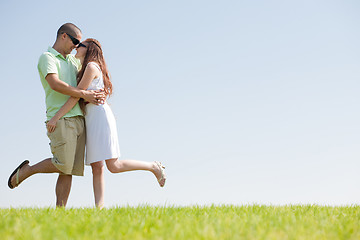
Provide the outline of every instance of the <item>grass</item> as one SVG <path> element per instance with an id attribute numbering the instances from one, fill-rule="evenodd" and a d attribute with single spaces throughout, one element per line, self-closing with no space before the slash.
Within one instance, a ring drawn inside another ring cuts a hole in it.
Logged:
<path id="1" fill-rule="evenodd" d="M 158 207 L 148 206 L 111 208 L 100 210 L 89 208 L 60 209 L 48 208 L 0 209 L 0 239 L 6 239 L 133 239 L 205 239 L 286 239 L 360 239 L 360 206 L 349 206 L 335 207 L 311 205 L 273 206 L 252 205 L 246 206 L 230 206 L 216 206 L 202 207 L 198 206 L 186 207 Z"/>

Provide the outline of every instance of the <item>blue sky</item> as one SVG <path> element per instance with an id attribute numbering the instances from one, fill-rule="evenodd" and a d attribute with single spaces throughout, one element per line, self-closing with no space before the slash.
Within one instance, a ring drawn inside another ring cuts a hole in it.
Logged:
<path id="1" fill-rule="evenodd" d="M 9 175 L 24 158 L 34 163 L 51 156 L 45 129 L 45 109 L 44 94 L 36 68 L 38 57 L 54 42 L 57 30 L 64 22 L 73 22 L 83 30 L 83 39 L 90 37 L 98 39 L 102 44 L 114 86 L 114 95 L 109 99 L 117 121 L 122 158 L 164 162 L 167 167 L 168 180 L 164 189 L 160 188 L 151 173 L 135 172 L 116 174 L 106 173 L 106 206 L 149 204 L 159 205 L 220 204 L 304 204 L 308 203 L 337 205 L 358 203 L 360 196 L 360 160 L 360 125 L 359 102 L 360 52 L 359 43 L 360 3 L 356 1 L 184 1 L 90 1 L 75 3 L 65 0 L 59 7 L 48 1 L 1 1 L 0 6 L 0 19 L 2 23 L 2 81 L 3 91 L 0 146 L 3 166 L 0 170 L 0 207 L 46 207 L 55 205 L 54 187 L 57 178 L 56 174 L 32 176 L 14 190 L 9 190 L 6 183 Z M 93 207 L 92 179 L 91 170 L 87 166 L 84 177 L 74 177 L 68 207 Z"/>

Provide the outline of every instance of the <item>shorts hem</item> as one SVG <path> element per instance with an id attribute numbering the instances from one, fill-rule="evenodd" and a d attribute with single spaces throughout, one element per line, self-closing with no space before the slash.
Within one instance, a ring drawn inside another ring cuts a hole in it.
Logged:
<path id="1" fill-rule="evenodd" d="M 63 165 L 59 165 L 59 164 L 55 162 L 57 161 L 56 158 L 52 157 L 54 158 L 51 158 L 51 161 L 53 164 L 60 172 L 59 174 L 62 175 L 80 176 L 84 176 L 84 172 L 82 170 L 82 173 L 75 172 L 71 171 L 64 171 L 61 166 Z"/>

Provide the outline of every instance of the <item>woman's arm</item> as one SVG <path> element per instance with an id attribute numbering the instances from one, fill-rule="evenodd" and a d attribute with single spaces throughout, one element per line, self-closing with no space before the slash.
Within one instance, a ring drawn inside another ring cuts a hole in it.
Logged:
<path id="1" fill-rule="evenodd" d="M 47 129 L 50 133 L 54 131 L 55 130 L 57 121 L 62 117 L 76 105 L 80 98 L 74 97 L 70 97 L 67 101 L 59 110 L 47 123 Z M 87 89 L 93 79 L 99 76 L 100 72 L 97 67 L 92 64 L 88 64 L 86 68 L 83 76 L 77 87 L 79 89 L 83 90 Z"/>

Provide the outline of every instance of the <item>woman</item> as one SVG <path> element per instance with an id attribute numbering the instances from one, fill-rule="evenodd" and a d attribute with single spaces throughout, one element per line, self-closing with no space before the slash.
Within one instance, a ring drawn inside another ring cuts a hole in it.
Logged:
<path id="1" fill-rule="evenodd" d="M 115 173 L 137 170 L 146 170 L 152 172 L 157 179 L 162 188 L 166 180 L 164 169 L 160 162 L 155 161 L 151 163 L 147 162 L 132 160 L 119 160 L 120 155 L 115 118 L 107 102 L 97 105 L 86 103 L 81 98 L 80 104 L 85 115 L 86 130 L 87 134 L 86 143 L 86 164 L 92 166 L 93 180 L 93 186 L 95 199 L 95 203 L 98 208 L 103 208 L 104 204 L 104 161 L 110 172 Z M 82 67 L 77 76 L 78 84 L 78 88 L 92 90 L 104 90 L 106 94 L 110 96 L 112 92 L 112 85 L 102 51 L 100 43 L 97 40 L 89 38 L 77 46 L 77 54 L 74 56 L 81 61 Z M 57 121 L 73 107 L 80 99 L 71 97 L 47 124 L 47 130 L 52 133 L 55 130 Z"/>

